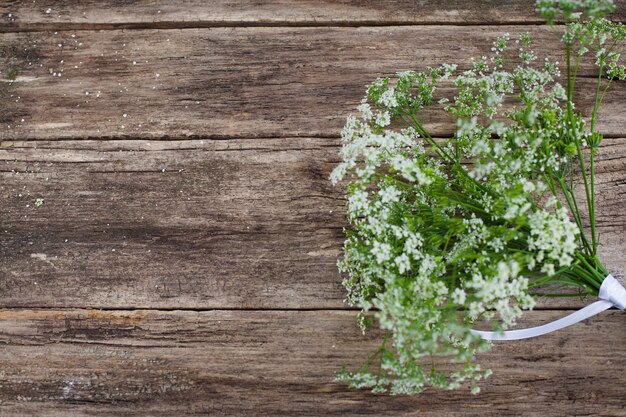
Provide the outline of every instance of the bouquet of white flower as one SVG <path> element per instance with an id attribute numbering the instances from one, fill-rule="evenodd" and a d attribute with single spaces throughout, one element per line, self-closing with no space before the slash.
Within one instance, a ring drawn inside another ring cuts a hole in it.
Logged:
<path id="1" fill-rule="evenodd" d="M 363 330 L 375 320 L 387 334 L 379 348 L 357 371 L 342 370 L 338 378 L 354 386 L 395 393 L 418 393 L 426 387 L 456 388 L 469 381 L 474 393 L 480 391 L 475 382 L 491 374 L 473 362 L 475 353 L 489 348 L 490 343 L 471 328 L 479 321 L 499 332 L 513 325 L 524 309 L 532 308 L 543 286 L 562 283 L 577 288 L 575 295 L 598 295 L 608 273 L 597 256 L 598 240 L 595 218 L 594 160 L 603 135 L 596 130 L 597 113 L 611 81 L 626 79 L 625 67 L 619 63 L 621 42 L 626 38 L 626 27 L 602 18 L 613 9 L 612 1 L 546 0 L 537 2 L 538 11 L 551 22 L 555 19 L 565 20 L 566 86 L 559 84 L 558 62 L 539 60 L 533 52 L 530 34 L 513 39 L 507 33 L 495 41 L 490 57 L 474 60 L 472 68 L 460 72 L 455 65 L 445 65 L 422 72 L 401 72 L 395 79 L 381 78 L 370 85 L 359 109 L 360 118 L 350 117 L 343 132 L 342 163 L 332 172 L 332 182 L 345 182 L 350 223 L 340 268 L 346 275 L 347 303 L 363 308 L 358 320 Z M 573 98 L 579 65 L 589 55 L 599 68 L 593 110 L 588 121 L 575 111 Z M 457 124 L 452 138 L 433 138 L 424 127 L 422 116 L 426 107 L 441 107 Z M 436 98 L 438 86 L 454 87 L 454 98 Z M 585 199 L 580 201 L 574 194 L 574 177 L 582 179 Z M 517 53 L 508 51 L 515 41 Z"/>

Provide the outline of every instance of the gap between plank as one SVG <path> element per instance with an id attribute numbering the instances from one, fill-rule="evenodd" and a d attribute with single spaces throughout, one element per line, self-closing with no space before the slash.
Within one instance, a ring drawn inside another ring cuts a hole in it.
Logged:
<path id="1" fill-rule="evenodd" d="M 177 307 L 133 307 L 129 306 L 111 307 L 68 306 L 13 306 L 10 305 L 6 306 L 0 306 L 0 311 L 5 310 L 43 310 L 47 311 L 64 310 L 90 310 L 113 311 L 153 311 L 174 312 L 178 311 L 185 312 L 208 312 L 229 311 L 252 312 L 270 312 L 274 311 L 279 312 L 315 312 L 319 311 L 342 312 L 358 312 L 362 310 L 357 307 L 333 308 L 334 307 L 307 308 L 273 307 L 244 308 L 236 307 L 207 308 Z M 560 311 L 565 312 L 578 310 L 582 307 L 565 307 L 537 307 L 532 310 L 524 310 L 525 313 L 536 311 Z M 372 309 L 371 312 L 375 312 L 379 310 Z"/>
<path id="2" fill-rule="evenodd" d="M 227 135 L 211 134 L 203 135 L 197 134 L 186 136 L 172 136 L 168 135 L 158 136 L 139 136 L 135 135 L 121 136 L 87 136 L 67 137 L 41 138 L 0 138 L 0 147 L 3 143 L 22 142 L 35 142 L 92 141 L 130 141 L 134 140 L 163 142 L 190 141 L 198 141 L 202 140 L 215 141 L 244 140 L 274 140 L 297 139 L 327 139 L 340 140 L 341 136 L 337 134 L 323 134 L 309 133 L 307 134 L 290 134 L 254 137 L 249 135 Z M 626 137 L 624 134 L 605 134 L 602 139 L 621 139 Z M 450 136 L 434 137 L 443 140 L 453 138 Z M 579 78 L 597 78 L 595 77 L 589 77 L 579 76 Z"/>
<path id="3" fill-rule="evenodd" d="M 458 22 L 432 21 L 421 23 L 402 21 L 366 21 L 344 22 L 330 21 L 326 22 L 310 21 L 288 22 L 290 21 L 266 22 L 229 21 L 219 22 L 202 21 L 194 22 L 172 21 L 125 23 L 42 23 L 26 24 L 21 27 L 17 25 L 0 27 L 0 33 L 38 32 L 43 31 L 83 31 L 128 29 L 129 30 L 171 30 L 225 28 L 278 28 L 283 27 L 290 28 L 345 27 L 349 28 L 372 27 L 423 26 L 475 27 L 486 26 L 545 26 L 545 22 L 541 20 L 529 20 L 527 21 L 499 22 Z M 553 26 L 564 26 L 557 23 Z"/>

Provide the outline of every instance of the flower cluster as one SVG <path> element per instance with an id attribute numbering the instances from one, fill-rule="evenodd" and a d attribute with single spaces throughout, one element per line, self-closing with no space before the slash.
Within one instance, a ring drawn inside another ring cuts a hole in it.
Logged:
<path id="1" fill-rule="evenodd" d="M 472 67 L 461 72 L 455 65 L 445 65 L 422 72 L 404 71 L 393 78 L 379 78 L 368 87 L 357 117 L 350 116 L 342 133 L 342 161 L 331 174 L 332 183 L 345 183 L 350 227 L 339 267 L 346 275 L 347 303 L 363 308 L 359 320 L 363 332 L 373 316 L 387 335 L 370 360 L 355 372 L 342 371 L 338 377 L 354 386 L 395 393 L 418 393 L 428 386 L 454 389 L 469 381 L 473 392 L 479 391 L 475 383 L 491 373 L 474 362 L 475 354 L 490 346 L 469 331 L 477 323 L 501 330 L 513 325 L 524 309 L 532 308 L 535 300 L 529 289 L 556 282 L 574 285 L 584 293 L 594 293 L 606 272 L 596 258 L 596 236 L 590 242 L 583 233 L 581 216 L 571 185 L 572 162 L 581 158 L 581 146 L 598 144 L 602 137 L 573 111 L 570 82 L 566 89 L 554 80 L 560 75 L 557 61 L 539 60 L 532 50 L 530 35 L 524 34 L 513 40 L 508 33 L 495 41 L 490 56 L 474 60 Z M 574 40 L 586 48 L 619 42 L 622 28 L 609 24 L 614 36 L 602 40 L 598 28 L 609 23 L 597 19 L 584 30 L 574 24 L 569 29 Z M 448 139 L 432 138 L 421 119 L 424 108 L 435 107 L 457 121 L 454 136 Z M 611 77 L 623 77 L 612 51 L 598 51 Z M 516 65 L 511 70 L 505 57 L 513 42 L 516 46 Z M 436 98 L 441 86 L 455 89 L 454 97 Z M 539 7 L 549 7 L 546 0 Z"/>

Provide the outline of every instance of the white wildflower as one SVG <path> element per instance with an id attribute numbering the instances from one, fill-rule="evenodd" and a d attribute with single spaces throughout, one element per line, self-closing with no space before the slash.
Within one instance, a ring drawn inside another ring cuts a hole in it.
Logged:
<path id="1" fill-rule="evenodd" d="M 390 116 L 389 112 L 385 111 L 383 112 L 379 112 L 376 116 L 376 120 L 375 122 L 378 126 L 383 127 L 388 126 L 390 123 Z"/>
<path id="2" fill-rule="evenodd" d="M 380 265 L 391 258 L 391 246 L 388 244 L 375 241 L 372 246 L 371 253 L 376 257 L 376 262 Z"/>
<path id="3" fill-rule="evenodd" d="M 379 191 L 380 198 L 382 203 L 394 203 L 399 201 L 399 198 L 401 194 L 398 189 L 393 186 L 386 186 Z"/>
<path id="4" fill-rule="evenodd" d="M 404 253 L 395 258 L 395 264 L 397 265 L 399 274 L 402 274 L 410 270 L 411 268 L 410 258 Z"/>

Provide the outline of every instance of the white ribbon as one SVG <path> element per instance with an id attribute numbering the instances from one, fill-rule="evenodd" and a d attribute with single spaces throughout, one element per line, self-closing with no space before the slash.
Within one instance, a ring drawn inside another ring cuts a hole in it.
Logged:
<path id="1" fill-rule="evenodd" d="M 598 298 L 601 299 L 567 316 L 543 325 L 531 328 L 498 332 L 471 330 L 472 333 L 481 337 L 487 340 L 514 340 L 525 339 L 543 335 L 569 326 L 591 317 L 614 306 L 615 307 L 622 310 L 626 309 L 626 290 L 610 273 L 603 281 L 600 288 Z"/>

